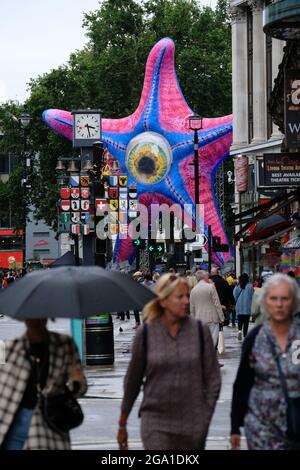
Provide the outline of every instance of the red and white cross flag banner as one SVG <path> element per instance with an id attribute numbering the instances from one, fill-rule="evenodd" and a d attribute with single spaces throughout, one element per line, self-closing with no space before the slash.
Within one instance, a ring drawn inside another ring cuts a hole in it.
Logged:
<path id="1" fill-rule="evenodd" d="M 99 198 L 95 199 L 96 212 L 98 216 L 101 213 L 105 213 L 103 212 L 108 211 L 108 207 L 107 200 L 105 199 L 97 199 Z"/>

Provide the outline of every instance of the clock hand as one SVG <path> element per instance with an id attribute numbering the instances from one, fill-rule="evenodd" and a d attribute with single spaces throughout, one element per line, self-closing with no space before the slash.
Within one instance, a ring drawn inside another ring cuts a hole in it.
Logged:
<path id="1" fill-rule="evenodd" d="M 89 136 L 90 138 L 90 128 L 89 130 L 90 126 L 87 124 L 85 124 L 86 129 L 87 128 Z"/>

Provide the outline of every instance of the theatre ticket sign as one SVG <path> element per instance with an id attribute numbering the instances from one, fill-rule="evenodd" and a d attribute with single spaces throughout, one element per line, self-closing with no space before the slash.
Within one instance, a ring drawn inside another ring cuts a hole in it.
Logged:
<path id="1" fill-rule="evenodd" d="M 296 187 L 300 185 L 300 154 L 294 153 L 279 153 L 275 154 L 264 154 L 264 180 L 263 187 L 280 187 L 285 188 Z"/>

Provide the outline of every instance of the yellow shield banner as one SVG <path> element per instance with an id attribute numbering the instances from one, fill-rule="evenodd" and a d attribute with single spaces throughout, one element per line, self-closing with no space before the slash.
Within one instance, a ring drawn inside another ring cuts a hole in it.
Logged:
<path id="1" fill-rule="evenodd" d="M 90 177 L 88 176 L 80 176 L 80 184 L 82 187 L 86 187 L 89 186 L 90 181 Z"/>
<path id="2" fill-rule="evenodd" d="M 125 187 L 126 186 L 128 181 L 128 177 L 124 175 L 120 176 L 119 177 L 119 184 L 121 187 Z"/>
<path id="3" fill-rule="evenodd" d="M 110 200 L 110 209 L 113 211 L 117 211 L 118 209 L 118 200 Z"/>

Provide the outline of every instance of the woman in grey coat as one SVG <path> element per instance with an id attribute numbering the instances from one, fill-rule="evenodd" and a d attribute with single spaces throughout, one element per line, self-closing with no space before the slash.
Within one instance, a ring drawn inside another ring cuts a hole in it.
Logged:
<path id="1" fill-rule="evenodd" d="M 209 328 L 188 315 L 189 287 L 187 280 L 172 274 L 165 274 L 158 280 L 154 289 L 158 297 L 147 305 L 144 310 L 145 323 L 139 327 L 134 340 L 131 359 L 124 382 L 124 391 L 117 439 L 121 450 L 128 449 L 127 419 L 143 383 L 143 399 L 140 409 L 142 442 L 146 450 L 183 450 L 204 449 L 206 437 L 221 385 L 219 370 Z"/>

